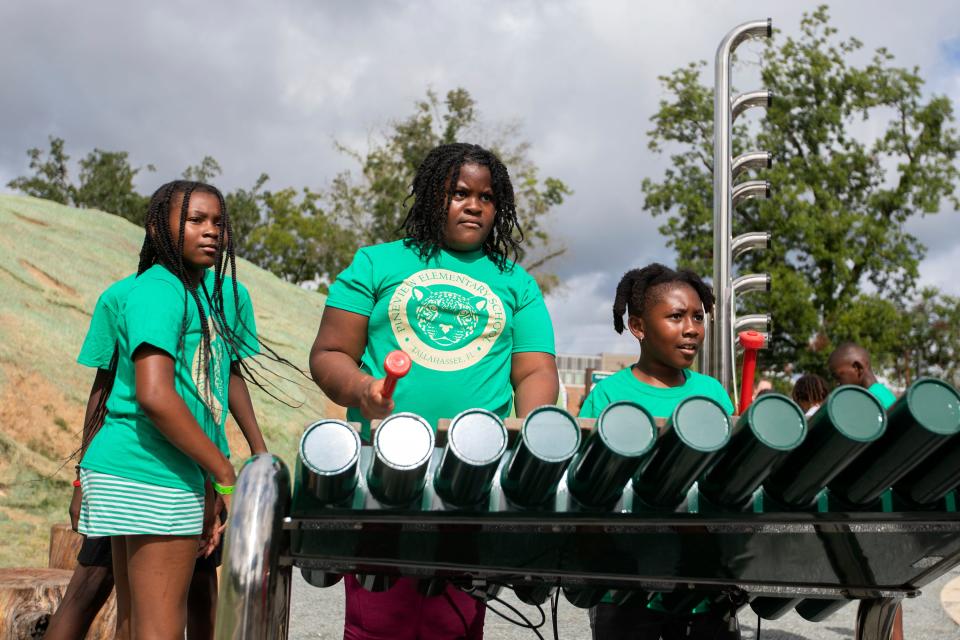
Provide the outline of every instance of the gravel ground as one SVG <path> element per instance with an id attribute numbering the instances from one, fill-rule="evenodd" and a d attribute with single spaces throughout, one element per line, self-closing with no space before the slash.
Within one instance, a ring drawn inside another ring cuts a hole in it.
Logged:
<path id="1" fill-rule="evenodd" d="M 339 584 L 329 589 L 317 589 L 307 584 L 295 569 L 291 613 L 291 640 L 321 639 L 336 640 L 342 638 L 343 604 L 343 587 Z M 853 638 L 853 627 L 856 609 L 852 603 L 821 624 L 807 622 L 793 612 L 776 621 L 762 621 L 759 639 L 756 634 L 757 618 L 747 607 L 739 617 L 743 632 L 743 640 L 839 640 Z M 960 567 L 925 587 L 920 598 L 906 600 L 904 604 L 904 629 L 907 640 L 960 640 L 960 629 L 941 608 L 939 594 L 944 585 L 952 579 L 960 576 Z M 559 638 L 571 640 L 589 640 L 590 632 L 586 612 L 575 608 L 561 597 L 559 607 Z M 534 631 L 518 628 L 488 611 L 485 628 L 485 640 L 537 640 Z M 535 608 L 522 604 L 506 592 L 504 599 L 533 619 L 539 620 L 539 614 Z M 552 638 L 552 630 L 548 612 L 548 620 L 541 632 L 545 638 Z"/>

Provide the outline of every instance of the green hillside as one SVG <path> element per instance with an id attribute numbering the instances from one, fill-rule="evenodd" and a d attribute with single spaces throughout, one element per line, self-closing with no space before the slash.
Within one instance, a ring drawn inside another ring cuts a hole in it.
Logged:
<path id="1" fill-rule="evenodd" d="M 75 461 L 67 459 L 79 445 L 83 411 L 94 372 L 74 363 L 97 298 L 105 287 L 135 270 L 144 230 L 116 216 L 93 210 L 80 210 L 29 197 L 0 195 L 0 432 L 0 540 L 0 566 L 45 566 L 49 525 L 66 521 Z M 238 261 L 238 279 L 248 287 L 255 306 L 257 324 L 262 339 L 294 364 L 305 369 L 325 298 L 285 282 L 245 261 Z M 268 376 L 288 396 L 304 404 L 298 409 L 290 408 L 251 386 L 255 409 L 269 447 L 290 464 L 303 424 L 323 414 L 326 401 L 312 382 L 293 371 L 267 362 L 263 363 L 284 377 Z M 249 454 L 237 428 L 231 424 L 227 427 L 235 462 Z M 332 414 L 340 409 L 331 403 Z"/>

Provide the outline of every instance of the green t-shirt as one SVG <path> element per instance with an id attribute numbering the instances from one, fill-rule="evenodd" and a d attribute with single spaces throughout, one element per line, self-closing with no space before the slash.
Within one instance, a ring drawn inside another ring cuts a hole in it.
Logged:
<path id="1" fill-rule="evenodd" d="M 211 350 L 209 368 L 204 372 L 200 366 L 201 324 L 195 301 L 179 280 L 163 266 L 155 265 L 136 278 L 122 307 L 118 328 L 118 367 L 113 389 L 107 403 L 107 415 L 104 425 L 90 444 L 81 464 L 85 468 L 151 484 L 203 493 L 203 472 L 197 464 L 168 441 L 142 411 L 136 399 L 135 370 L 132 355 L 141 344 L 149 344 L 170 354 L 175 360 L 174 386 L 206 435 L 229 457 L 229 450 L 224 430 L 228 404 L 227 395 L 231 362 L 258 353 L 258 346 L 252 304 L 245 288 L 238 283 L 239 312 L 234 302 L 231 281 L 227 278 L 223 287 L 223 304 L 227 325 L 234 335 L 235 348 L 229 348 L 227 340 L 213 329 L 208 295 L 212 295 L 214 274 L 209 270 L 204 278 L 205 291 L 200 289 L 200 299 L 211 330 Z M 180 341 L 185 308 L 186 312 L 186 331 Z M 209 393 L 204 380 L 209 377 Z"/>
<path id="2" fill-rule="evenodd" d="M 585 400 L 578 416 L 585 418 L 597 418 L 608 405 L 620 401 L 632 401 L 644 407 L 655 417 L 670 418 L 679 401 L 692 396 L 705 396 L 718 401 L 730 415 L 735 411 L 732 401 L 718 381 L 709 376 L 688 370 L 683 371 L 686 379 L 683 385 L 667 388 L 655 387 L 638 380 L 633 373 L 632 368 L 628 367 L 598 382 Z"/>
<path id="3" fill-rule="evenodd" d="M 98 299 L 94 309 L 86 336 L 77 359 L 78 364 L 93 368 L 108 369 L 117 343 L 119 318 L 126 298 L 136 279 L 135 273 L 114 283 L 104 290 Z"/>
<path id="4" fill-rule="evenodd" d="M 410 411 L 422 416 L 436 428 L 438 418 L 450 418 L 469 408 L 484 408 L 506 418 L 512 406 L 511 355 L 522 352 L 555 353 L 553 329 L 538 284 L 521 266 L 509 264 L 503 272 L 482 251 L 460 252 L 442 250 L 429 263 L 401 241 L 360 248 L 350 266 L 339 275 L 331 287 L 326 305 L 368 317 L 368 339 L 360 365 L 363 371 L 377 378 L 384 377 L 383 362 L 387 353 L 400 348 L 413 360 L 410 372 L 398 382 L 393 398 L 397 411 Z M 369 439 L 369 424 L 354 406 L 348 410 L 348 419 L 363 423 L 363 439 Z"/>
<path id="5" fill-rule="evenodd" d="M 675 408 L 683 399 L 693 396 L 704 396 L 716 400 L 731 415 L 734 411 L 733 403 L 720 383 L 712 377 L 689 370 L 683 371 L 686 379 L 683 385 L 665 388 L 655 387 L 637 379 L 630 366 L 598 382 L 585 400 L 578 416 L 585 418 L 597 418 L 608 405 L 620 401 L 633 401 L 647 409 L 654 417 L 670 418 Z M 648 608 L 665 612 L 658 593 L 648 604 Z M 701 613 L 709 609 L 709 602 L 700 602 L 691 613 Z M 602 601 L 609 604 L 612 600 L 607 593 Z"/>
<path id="6" fill-rule="evenodd" d="M 880 382 L 876 382 L 868 388 L 868 391 L 878 399 L 885 410 L 887 409 L 895 403 L 897 399 L 892 391 Z"/>

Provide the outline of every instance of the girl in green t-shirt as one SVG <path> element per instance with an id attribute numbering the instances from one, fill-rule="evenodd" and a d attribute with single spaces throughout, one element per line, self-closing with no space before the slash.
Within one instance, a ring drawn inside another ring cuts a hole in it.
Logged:
<path id="1" fill-rule="evenodd" d="M 403 225 L 404 239 L 359 250 L 353 262 L 332 284 L 310 360 L 312 375 L 327 397 L 350 409 L 350 416 L 363 420 L 385 417 L 395 409 L 418 413 L 430 419 L 449 418 L 466 409 L 481 408 L 507 415 L 512 402 L 521 418 L 539 405 L 555 403 L 559 387 L 551 325 L 540 291 L 532 277 L 510 259 L 518 257 L 520 232 L 508 170 L 494 154 L 474 144 L 445 144 L 430 151 L 418 169 L 410 191 L 413 201 Z M 352 576 L 346 576 L 345 638 L 352 640 L 393 637 L 476 639 L 482 637 L 484 603 L 449 585 L 441 596 L 422 596 L 411 579 L 403 579 L 383 594 L 365 591 Z M 414 365 L 391 398 L 383 396 L 383 355 L 399 347 L 409 354 Z"/>
<path id="2" fill-rule="evenodd" d="M 731 415 L 734 409 L 731 399 L 716 379 L 690 370 L 704 340 L 704 316 L 713 310 L 714 298 L 712 290 L 692 271 L 670 269 L 660 264 L 654 264 L 627 272 L 618 284 L 613 309 L 614 329 L 621 334 L 626 326 L 640 344 L 640 356 L 634 365 L 598 382 L 584 401 L 579 417 L 596 418 L 611 403 L 626 400 L 637 402 L 657 417 L 669 417 L 680 400 L 692 396 L 706 396 L 718 401 Z M 671 615 L 658 610 L 657 603 L 628 603 L 622 606 L 604 602 L 589 611 L 594 640 L 609 640 L 628 637 L 643 640 L 706 638 L 724 640 L 740 637 L 735 618 L 728 611 L 712 610 L 695 615 Z M 622 319 L 627 313 L 627 325 Z"/>
<path id="3" fill-rule="evenodd" d="M 244 378 L 242 358 L 258 353 L 259 346 L 248 293 L 235 279 L 225 277 L 227 267 L 235 274 L 233 238 L 223 198 L 216 187 L 193 181 L 175 181 L 164 185 L 152 195 L 146 217 L 146 232 L 136 279 L 127 295 L 118 323 L 116 374 L 102 428 L 90 442 L 81 462 L 82 499 L 78 529 L 89 537 L 111 536 L 120 636 L 182 637 L 185 628 L 187 595 L 198 551 L 209 556 L 224 530 L 217 516 L 226 506 L 236 478 L 223 430 L 228 409 L 245 433 L 256 434 L 254 449 L 265 450 Z"/>

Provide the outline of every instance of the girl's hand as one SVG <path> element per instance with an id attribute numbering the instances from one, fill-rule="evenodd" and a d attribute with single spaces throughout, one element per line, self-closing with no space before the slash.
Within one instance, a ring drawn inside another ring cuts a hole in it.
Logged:
<path id="1" fill-rule="evenodd" d="M 218 547 L 226 525 L 226 521 L 221 522 L 221 515 L 226 507 L 221 495 L 209 490 L 205 496 L 205 506 L 203 532 L 200 538 L 198 553 L 198 557 L 209 557 Z"/>
<path id="2" fill-rule="evenodd" d="M 80 510 L 82 499 L 82 491 L 80 487 L 74 487 L 73 494 L 69 508 L 69 514 L 72 531 L 78 531 L 78 523 Z"/>
<path id="3" fill-rule="evenodd" d="M 395 405 L 393 399 L 383 397 L 383 388 L 384 380 L 380 379 L 370 378 L 365 384 L 360 396 L 360 410 L 362 415 L 369 420 L 386 418 L 393 410 Z"/>

